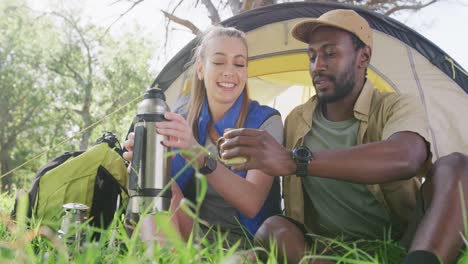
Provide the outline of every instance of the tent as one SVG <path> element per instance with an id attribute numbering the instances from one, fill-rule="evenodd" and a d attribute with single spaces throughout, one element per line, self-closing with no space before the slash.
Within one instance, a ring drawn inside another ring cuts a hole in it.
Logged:
<path id="1" fill-rule="evenodd" d="M 249 48 L 249 92 L 252 98 L 266 104 L 277 108 L 282 114 L 283 118 L 296 106 L 305 101 L 315 93 L 308 71 L 307 45 L 294 39 L 290 34 L 291 27 L 302 19 L 317 17 L 330 10 L 339 8 L 353 9 L 365 18 L 373 29 L 374 41 L 373 55 L 368 70 L 368 79 L 380 90 L 392 92 L 412 94 L 420 98 L 429 119 L 434 159 L 455 151 L 468 153 L 468 123 L 465 115 L 468 111 L 468 76 L 465 70 L 441 49 L 421 35 L 398 21 L 380 14 L 356 7 L 333 3 L 296 2 L 280 4 L 257 9 L 235 16 L 222 22 L 222 25 L 235 27 L 246 32 Z M 151 86 L 157 86 L 165 91 L 168 102 L 171 107 L 176 107 L 176 101 L 186 95 L 191 71 L 190 59 L 197 42 L 196 37 L 171 59 L 158 75 Z"/>

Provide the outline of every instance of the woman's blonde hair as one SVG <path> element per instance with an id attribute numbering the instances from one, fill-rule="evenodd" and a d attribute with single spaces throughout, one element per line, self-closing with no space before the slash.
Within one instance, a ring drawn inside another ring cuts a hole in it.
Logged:
<path id="1" fill-rule="evenodd" d="M 206 47 L 209 40 L 220 37 L 231 37 L 240 39 L 244 44 L 247 50 L 248 48 L 245 33 L 232 27 L 228 27 L 214 26 L 200 37 L 199 43 L 195 49 L 192 61 L 194 69 L 192 78 L 190 94 L 191 94 L 189 103 L 187 108 L 188 110 L 188 115 L 187 119 L 192 128 L 195 138 L 199 139 L 198 121 L 204 101 L 207 95 L 204 81 L 199 79 L 196 72 L 197 68 L 197 63 L 202 61 L 205 55 Z M 243 91 L 244 96 L 241 109 L 240 114 L 236 123 L 236 128 L 243 127 L 248 111 L 249 103 L 249 98 L 247 90 L 247 81 Z"/>

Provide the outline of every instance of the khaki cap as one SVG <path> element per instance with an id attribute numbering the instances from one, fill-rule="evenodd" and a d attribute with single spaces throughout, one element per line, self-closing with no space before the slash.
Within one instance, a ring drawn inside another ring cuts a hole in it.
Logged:
<path id="1" fill-rule="evenodd" d="M 321 26 L 329 26 L 338 28 L 352 33 L 358 37 L 363 43 L 371 48 L 373 43 L 372 31 L 366 20 L 353 10 L 339 9 L 333 10 L 322 14 L 319 18 L 305 20 L 298 23 L 294 26 L 291 32 L 293 37 L 302 42 L 308 43 L 308 40 L 311 32 L 312 32 Z"/>

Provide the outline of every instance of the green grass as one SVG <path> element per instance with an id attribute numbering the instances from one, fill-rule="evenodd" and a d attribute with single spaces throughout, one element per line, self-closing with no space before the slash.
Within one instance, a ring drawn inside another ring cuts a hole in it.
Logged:
<path id="1" fill-rule="evenodd" d="M 86 224 L 79 226 L 78 230 L 84 233 L 86 238 L 80 250 L 75 243 L 66 245 L 53 230 L 32 221 L 29 228 L 26 227 L 24 212 L 18 217 L 16 222 L 11 221 L 9 217 L 14 201 L 14 196 L 1 195 L 0 200 L 0 210 L 2 214 L 0 224 L 0 263 L 139 263 L 235 263 L 244 262 L 242 257 L 239 242 L 226 247 L 226 234 L 216 233 L 217 240 L 209 240 L 205 237 L 191 237 L 188 242 L 183 242 L 169 223 L 169 215 L 165 213 L 160 213 L 155 216 L 157 224 L 163 229 L 168 240 L 165 246 L 155 245 L 152 251 L 141 242 L 139 235 L 128 236 L 121 219 L 116 217 L 112 225 L 106 230 L 99 230 L 91 228 Z M 324 239 L 319 239 L 320 242 L 333 249 L 334 254 L 330 256 L 322 256 L 313 250 L 303 259 L 303 263 L 312 258 L 319 258 L 335 260 L 339 263 L 400 263 L 405 251 L 392 241 L 366 241 L 366 243 L 357 243 L 347 244 L 338 240 Z M 275 246 L 269 251 L 259 248 L 252 248 L 263 257 L 255 261 L 261 263 L 277 263 L 277 254 L 278 250 Z M 96 231 L 101 233 L 101 239 L 97 241 L 90 241 L 91 234 Z M 187 203 L 187 208 L 198 209 L 195 205 Z M 203 189 L 206 183 L 202 180 L 199 188 Z M 141 227 L 137 226 L 134 234 L 138 233 Z"/>
<path id="2" fill-rule="evenodd" d="M 162 245 L 156 244 L 151 248 L 142 242 L 139 235 L 141 225 L 136 225 L 133 237 L 129 236 L 123 224 L 124 220 L 122 214 L 117 214 L 107 231 L 91 227 L 86 222 L 68 234 L 72 236 L 78 232 L 84 234 L 85 240 L 80 245 L 78 242 L 66 243 L 67 237 L 60 239 L 54 229 L 44 226 L 35 219 L 27 219 L 25 203 L 20 203 L 17 209 L 17 217 L 15 221 L 10 220 L 10 213 L 13 207 L 15 196 L 3 194 L 0 198 L 0 263 L 154 263 L 253 263 L 245 261 L 245 251 L 257 252 L 255 263 L 264 263 L 271 264 L 284 262 L 277 259 L 279 248 L 274 246 L 268 250 L 250 245 L 245 248 L 239 242 L 232 244 L 227 243 L 227 235 L 215 230 L 210 230 L 215 233 L 208 239 L 208 235 L 195 232 L 185 243 L 170 222 L 169 212 L 159 212 L 153 216 L 158 227 L 163 231 L 167 241 Z M 313 259 L 325 259 L 334 261 L 338 263 L 401 263 L 406 251 L 398 243 L 388 239 L 371 241 L 365 240 L 345 243 L 340 238 L 332 239 L 315 236 L 316 243 L 307 255 L 302 259 L 301 263 L 307 263 Z M 184 200 L 180 207 L 192 217 L 196 223 L 202 222 L 197 216 L 206 193 L 207 187 L 207 182 L 205 177 L 197 173 L 197 196 L 194 203 Z M 468 263 L 468 256 L 465 251 L 457 263 Z M 90 239 L 94 232 L 100 233 L 101 238 L 98 242 Z M 327 253 L 323 254 L 323 248 L 327 248 Z M 62 223 L 52 223 L 56 227 Z M 467 218 L 464 212 L 465 224 Z"/>

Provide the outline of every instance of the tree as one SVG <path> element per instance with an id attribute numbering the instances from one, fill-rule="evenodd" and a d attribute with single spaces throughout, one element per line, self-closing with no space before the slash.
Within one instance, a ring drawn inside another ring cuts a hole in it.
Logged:
<path id="1" fill-rule="evenodd" d="M 31 133 L 43 122 L 43 114 L 47 108 L 47 102 L 50 95 L 48 89 L 52 82 L 45 76 L 46 69 L 43 61 L 47 39 L 51 36 L 50 25 L 46 20 L 39 22 L 32 18 L 30 12 L 20 4 L 2 0 L 0 4 L 0 14 L 2 18 L 0 22 L 0 92 L 1 96 L 0 105 L 0 153 L 1 175 L 4 175 L 16 166 L 15 154 L 20 152 L 28 156 L 27 151 L 18 151 L 17 146 L 24 135 L 30 133 L 31 140 L 37 136 Z M 11 175 L 2 178 L 2 191 L 8 191 L 11 186 Z"/>
<path id="2" fill-rule="evenodd" d="M 52 157 L 66 150 L 86 149 L 90 139 L 95 139 L 104 131 L 111 131 L 119 135 L 125 134 L 136 111 L 136 100 L 150 83 L 154 74 L 149 69 L 149 63 L 154 44 L 138 35 L 138 28 L 135 33 L 115 37 L 109 34 L 104 34 L 104 29 L 85 23 L 66 12 L 49 14 L 39 13 L 32 11 L 26 7 L 25 3 L 12 0 L 0 0 L 0 87 L 0 161 L 3 191 L 10 188 L 12 181 L 21 185 L 29 182 L 39 167 Z M 118 113 L 114 112 L 124 106 L 128 106 Z"/>
<path id="3" fill-rule="evenodd" d="M 201 3 L 206 10 L 212 25 L 218 24 L 221 20 L 220 12 L 228 8 L 232 15 L 236 15 L 246 11 L 261 7 L 284 2 L 292 2 L 288 0 L 215 0 L 180 0 L 172 7 L 167 6 L 167 10 L 160 10 L 167 19 L 166 28 L 165 28 L 168 33 L 168 27 L 170 22 L 182 25 L 190 30 L 195 35 L 202 31 L 191 20 L 176 15 L 176 11 L 182 5 L 188 5 L 197 8 Z M 440 0 L 329 0 L 327 1 L 352 5 L 360 7 L 390 16 L 400 11 L 417 11 L 439 1 Z M 114 23 L 137 6 L 146 0 L 117 0 L 117 2 L 128 2 L 132 4 L 118 17 Z M 303 0 L 307 2 L 322 2 L 326 0 Z M 167 32 L 166 37 L 167 40 Z"/>
<path id="4" fill-rule="evenodd" d="M 145 86 L 149 85 L 153 76 L 149 69 L 150 51 L 153 47 L 153 43 L 136 36 L 136 34 L 128 34 L 121 37 L 117 40 L 108 34 L 104 34 L 104 30 L 93 25 L 83 23 L 78 16 L 71 12 L 62 11 L 51 13 L 61 25 L 61 33 L 59 37 L 58 52 L 51 55 L 48 65 L 48 69 L 53 72 L 63 87 L 60 91 L 61 102 L 57 102 L 57 107 L 80 118 L 72 118 L 77 126 L 77 130 L 82 132 L 79 145 L 80 150 L 87 149 L 96 123 L 104 118 L 118 107 L 125 104 L 136 97 L 145 90 Z M 107 124 L 108 128 L 114 131 L 116 122 L 113 122 L 114 126 Z"/>

